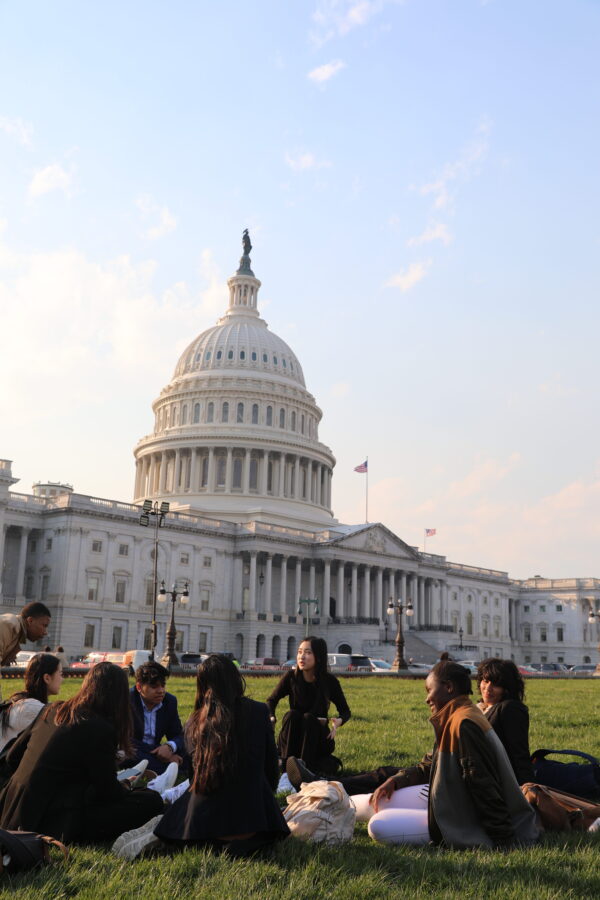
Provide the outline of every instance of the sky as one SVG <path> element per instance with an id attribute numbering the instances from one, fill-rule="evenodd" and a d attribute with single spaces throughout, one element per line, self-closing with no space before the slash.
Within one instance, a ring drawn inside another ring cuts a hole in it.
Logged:
<path id="1" fill-rule="evenodd" d="M 68 481 L 81 493 L 124 500 L 132 499 L 135 443 L 153 428 L 151 403 L 170 380 L 179 355 L 195 336 L 213 324 L 227 305 L 226 279 L 237 269 L 243 227 L 251 229 L 253 269 L 262 282 L 258 307 L 271 328 L 292 346 L 323 414 L 319 437 L 336 455 L 332 505 L 339 521 L 356 524 L 365 520 L 365 477 L 352 470 L 369 458 L 369 521 L 381 521 L 408 543 L 423 548 L 424 528 L 437 529 L 426 549 L 456 562 L 508 571 L 512 577 L 600 577 L 600 427 L 598 422 L 600 41 L 600 2 L 593 0 L 255 0 L 253 4 L 220 0 L 119 0 L 93 4 L 70 0 L 0 0 L 0 457 L 12 459 L 17 491 L 30 492 L 34 480 Z"/>

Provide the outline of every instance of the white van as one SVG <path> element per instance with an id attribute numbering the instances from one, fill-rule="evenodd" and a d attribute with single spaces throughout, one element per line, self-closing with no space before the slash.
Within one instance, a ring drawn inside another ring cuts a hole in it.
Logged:
<path id="1" fill-rule="evenodd" d="M 150 660 L 151 651 L 147 650 L 127 650 L 124 655 L 121 667 L 127 670 L 130 675 L 134 675 L 138 667 Z"/>

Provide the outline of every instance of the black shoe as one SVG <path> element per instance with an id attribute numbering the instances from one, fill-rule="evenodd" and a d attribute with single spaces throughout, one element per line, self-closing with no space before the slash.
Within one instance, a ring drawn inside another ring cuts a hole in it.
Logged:
<path id="1" fill-rule="evenodd" d="M 315 774 L 305 766 L 302 760 L 292 756 L 287 759 L 286 766 L 286 773 L 293 787 L 298 791 L 303 783 L 309 783 L 317 780 L 321 780 L 319 775 Z"/>

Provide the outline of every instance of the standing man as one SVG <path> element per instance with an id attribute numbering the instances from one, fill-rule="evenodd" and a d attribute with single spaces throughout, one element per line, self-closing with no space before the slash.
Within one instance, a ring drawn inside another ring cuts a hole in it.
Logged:
<path id="1" fill-rule="evenodd" d="M 7 614 L 0 616 L 0 666 L 8 665 L 14 661 L 20 648 L 27 640 L 35 642 L 46 636 L 51 616 L 49 609 L 41 602 L 34 601 L 24 606 L 19 615 Z"/>
<path id="2" fill-rule="evenodd" d="M 176 697 L 166 691 L 165 684 L 169 674 L 166 668 L 156 662 L 148 662 L 138 668 L 135 675 L 136 683 L 130 692 L 130 702 L 133 724 L 133 736 L 134 758 L 130 764 L 134 766 L 142 760 L 147 760 L 149 768 L 160 776 L 171 763 L 181 764 L 184 744 L 183 730 L 178 711 Z"/>

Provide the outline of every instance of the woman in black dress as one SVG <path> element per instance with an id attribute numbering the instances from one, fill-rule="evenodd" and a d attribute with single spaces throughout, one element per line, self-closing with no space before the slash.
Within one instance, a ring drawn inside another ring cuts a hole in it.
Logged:
<path id="1" fill-rule="evenodd" d="M 130 790 L 116 779 L 115 763 L 118 747 L 128 751 L 131 732 L 128 679 L 124 671 L 112 663 L 102 662 L 88 672 L 79 691 L 69 700 L 52 704 L 43 711 L 33 725 L 21 734 L 8 753 L 7 763 L 14 774 L 0 795 L 0 825 L 4 828 L 37 831 L 68 842 L 112 839 L 126 828 L 139 826 L 164 809 L 161 795 L 151 790 Z"/>
<path id="2" fill-rule="evenodd" d="M 479 664 L 476 677 L 478 688 L 482 698 L 478 705 L 485 715 L 505 748 L 519 785 L 536 780 L 532 766 L 529 745 L 529 715 L 527 706 L 523 703 L 525 691 L 524 681 L 513 661 L 490 657 Z"/>
<path id="3" fill-rule="evenodd" d="M 283 717 L 281 730 L 278 739 L 278 750 L 283 763 L 290 757 L 300 758 L 309 769 L 328 775 L 334 775 L 341 764 L 333 755 L 336 730 L 350 718 L 350 710 L 338 679 L 327 671 L 327 645 L 324 639 L 311 636 L 300 642 L 297 654 L 297 666 L 284 675 L 266 702 L 271 714 L 271 722 L 275 724 L 275 712 L 278 702 L 285 697 L 289 696 L 290 710 Z M 328 724 L 328 710 L 331 701 L 339 714 Z"/>
<path id="4" fill-rule="evenodd" d="M 279 774 L 276 748 L 266 705 L 244 697 L 245 681 L 233 662 L 223 655 L 213 654 L 199 666 L 194 711 L 185 726 L 186 744 L 190 758 L 190 782 L 173 789 L 172 793 L 184 791 L 166 811 L 152 833 L 164 842 L 177 846 L 207 844 L 232 856 L 246 856 L 288 836 L 289 830 L 274 796 Z M 133 835 L 133 852 L 128 852 L 125 834 L 114 851 L 130 858 L 151 845 L 151 839 L 136 843 Z"/>

